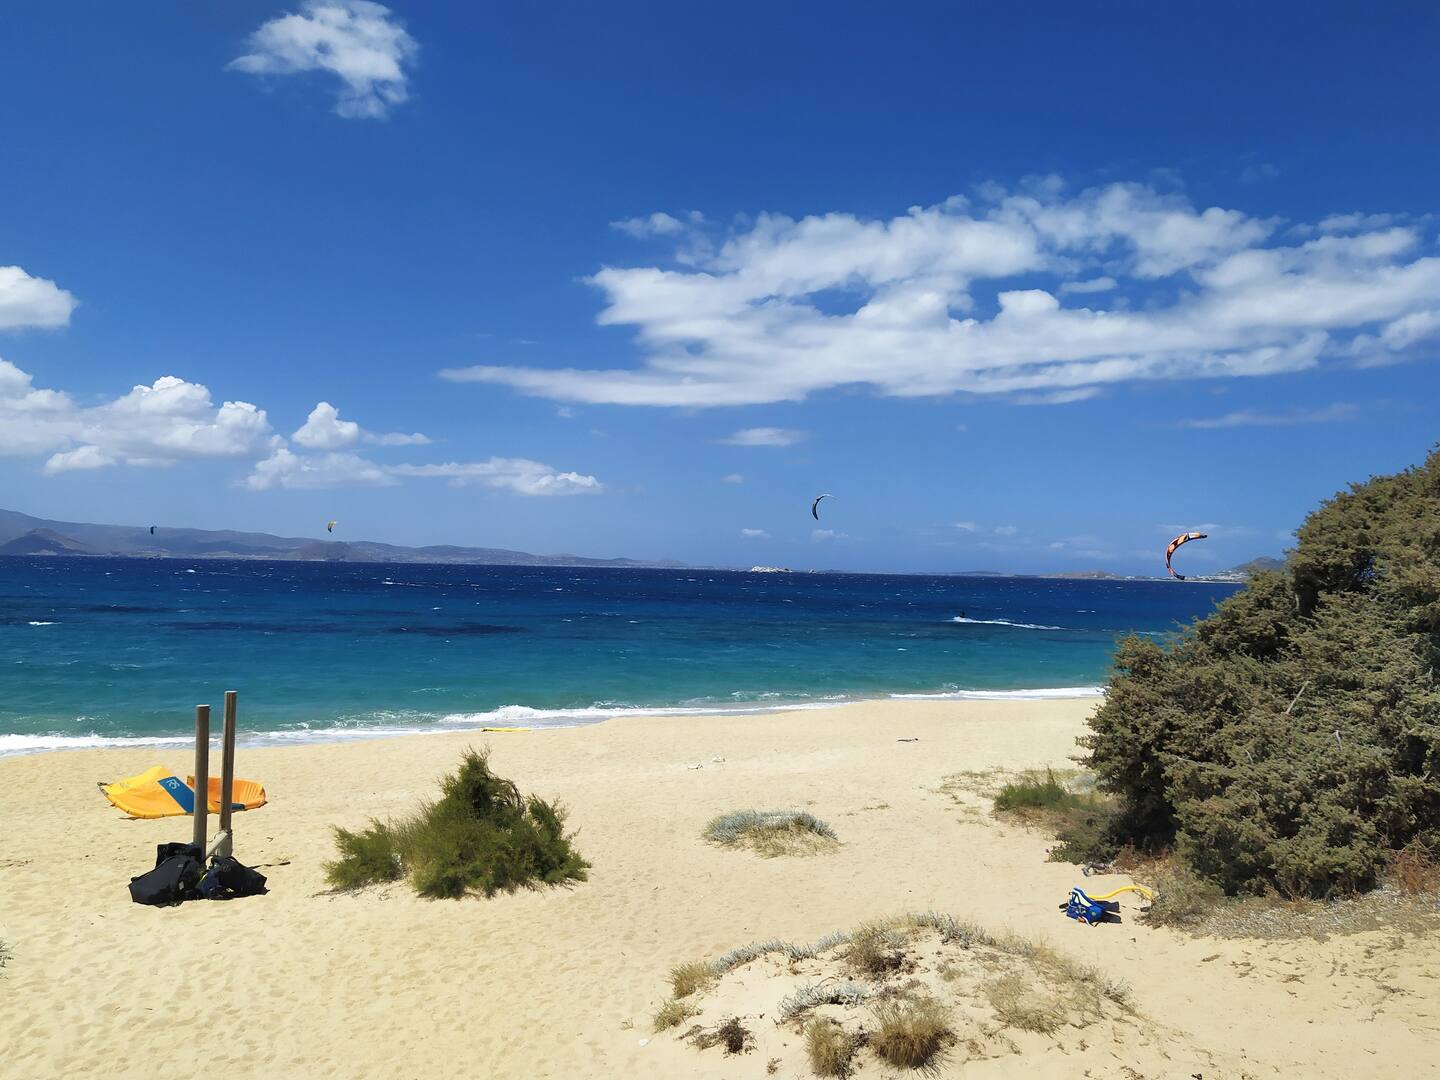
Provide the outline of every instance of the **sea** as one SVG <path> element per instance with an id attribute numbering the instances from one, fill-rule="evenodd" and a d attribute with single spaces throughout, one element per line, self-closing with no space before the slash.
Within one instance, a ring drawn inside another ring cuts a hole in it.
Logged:
<path id="1" fill-rule="evenodd" d="M 783 573 L 690 569 L 568 568 L 36 556 L 0 559 L 0 754 L 124 744 L 183 745 L 192 737 L 196 703 L 220 705 L 227 688 L 238 692 L 241 739 L 254 744 L 505 726 L 577 725 L 632 713 L 696 716 L 813 708 L 875 698 L 1025 698 L 1100 695 L 1118 638 L 1134 633 L 1165 639 L 1238 588 L 1220 583 L 987 576 Z"/>

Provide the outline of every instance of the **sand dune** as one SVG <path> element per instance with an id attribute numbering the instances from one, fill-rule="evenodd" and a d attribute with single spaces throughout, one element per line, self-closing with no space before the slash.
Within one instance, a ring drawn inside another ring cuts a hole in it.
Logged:
<path id="1" fill-rule="evenodd" d="M 879 702 L 806 713 L 730 718 L 626 719 L 579 729 L 509 734 L 420 736 L 342 744 L 240 750 L 240 774 L 264 780 L 271 805 L 237 819 L 237 855 L 270 875 L 268 896 L 155 911 L 130 903 L 125 884 L 152 861 L 155 843 L 188 838 L 189 820 L 128 821 L 106 805 L 93 786 L 163 760 L 183 770 L 183 754 L 149 750 L 86 751 L 0 759 L 0 936 L 15 954 L 0 976 L 0 1073 L 7 1077 L 151 1076 L 180 1068 L 236 1077 L 763 1077 L 778 1056 L 777 1076 L 806 1076 L 794 1031 L 769 1023 L 750 1052 L 734 1057 L 649 1031 L 671 965 L 772 936 L 806 942 L 879 916 L 934 909 L 1039 940 L 1131 983 L 1135 1016 L 1048 1036 L 1012 1033 L 1016 1050 L 951 1059 L 941 1076 L 1353 1077 L 1434 1075 L 1440 1051 L 1440 948 L 1433 937 L 1397 942 L 1377 932 L 1324 942 L 1203 941 L 1133 923 L 1087 930 L 1056 911 L 1079 872 L 1044 860 L 1046 838 L 979 817 L 941 788 L 949 774 L 1065 763 L 1093 701 Z M 326 894 L 321 863 L 333 853 L 329 827 L 410 809 L 456 761 L 463 745 L 489 742 L 496 771 L 568 805 L 592 878 L 578 887 L 456 902 L 419 900 L 404 884 L 343 895 Z M 843 845 L 834 854 L 770 860 L 701 843 L 698 832 L 712 815 L 746 807 L 806 807 L 835 826 Z M 752 992 L 756 1013 L 791 973 L 776 964 L 736 973 Z"/>

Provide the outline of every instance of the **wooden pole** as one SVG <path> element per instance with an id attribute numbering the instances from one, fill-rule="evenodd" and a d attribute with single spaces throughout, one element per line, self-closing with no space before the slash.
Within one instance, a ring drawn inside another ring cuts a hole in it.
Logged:
<path id="1" fill-rule="evenodd" d="M 192 842 L 203 853 L 205 849 L 208 820 L 209 733 L 210 727 L 210 705 L 196 705 L 193 827 Z"/>
<path id="2" fill-rule="evenodd" d="M 233 845 L 231 829 L 237 702 L 237 691 L 225 691 L 222 742 L 222 761 L 219 821 L 220 847 L 216 854 L 231 855 Z"/>

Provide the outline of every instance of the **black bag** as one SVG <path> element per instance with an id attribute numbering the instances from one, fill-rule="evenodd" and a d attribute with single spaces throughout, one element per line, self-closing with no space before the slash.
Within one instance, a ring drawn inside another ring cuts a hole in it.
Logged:
<path id="1" fill-rule="evenodd" d="M 231 856 L 220 856 L 214 860 L 198 886 L 199 894 L 206 899 L 221 900 L 267 893 L 266 876 L 240 863 Z"/>
<path id="2" fill-rule="evenodd" d="M 156 868 L 132 879 L 129 887 L 132 899 L 136 903 L 160 906 L 180 903 L 198 896 L 197 888 L 202 876 L 201 850 L 194 845 L 173 843 L 157 845 Z"/>

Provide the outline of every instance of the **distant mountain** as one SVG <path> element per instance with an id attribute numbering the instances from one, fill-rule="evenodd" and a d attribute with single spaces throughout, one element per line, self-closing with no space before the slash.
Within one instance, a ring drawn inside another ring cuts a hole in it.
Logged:
<path id="1" fill-rule="evenodd" d="M 673 560 L 654 561 L 590 558 L 568 554 L 540 555 L 505 549 L 440 545 L 416 548 L 366 541 L 341 542 L 227 530 L 207 530 L 158 526 L 123 526 L 53 521 L 0 509 L 0 556 L 43 555 L 78 555 L 171 558 L 215 558 L 410 563 L 431 563 L 544 566 L 678 567 L 684 565 Z"/>

